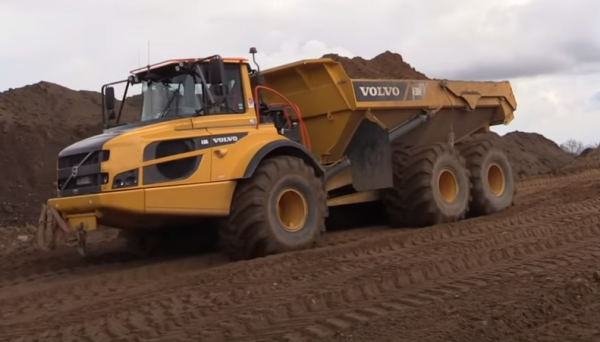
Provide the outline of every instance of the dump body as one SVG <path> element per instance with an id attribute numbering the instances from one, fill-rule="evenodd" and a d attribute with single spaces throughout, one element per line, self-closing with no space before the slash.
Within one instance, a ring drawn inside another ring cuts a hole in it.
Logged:
<path id="1" fill-rule="evenodd" d="M 507 124 L 513 119 L 513 113 L 516 108 L 516 101 L 509 82 L 475 82 L 432 80 L 384 80 L 350 79 L 341 64 L 329 59 L 314 59 L 300 61 L 263 71 L 265 85 L 275 89 L 284 95 L 299 107 L 307 127 L 313 151 L 323 164 L 334 163 L 344 156 L 363 119 L 376 124 L 384 130 L 392 130 L 416 115 L 431 111 L 436 113 L 435 118 L 421 127 L 401 138 L 415 145 L 427 144 L 438 141 L 446 141 L 451 131 L 456 142 L 476 131 L 487 130 L 490 125 Z M 266 102 L 278 102 L 277 97 L 265 93 Z"/>

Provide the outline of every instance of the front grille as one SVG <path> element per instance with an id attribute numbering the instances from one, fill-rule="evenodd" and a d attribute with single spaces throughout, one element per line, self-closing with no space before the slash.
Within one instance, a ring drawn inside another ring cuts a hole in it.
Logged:
<path id="1" fill-rule="evenodd" d="M 76 177 L 72 178 L 67 184 L 67 186 L 63 189 L 63 185 L 67 182 L 68 177 L 64 178 L 58 179 L 57 186 L 58 184 L 58 190 L 69 190 L 80 189 L 90 187 L 94 187 L 101 186 L 107 182 L 108 178 L 108 173 L 97 173 L 99 174 L 88 175 Z"/>
<path id="2" fill-rule="evenodd" d="M 86 157 L 88 153 L 81 153 L 73 155 L 69 156 L 58 158 L 58 169 L 71 168 L 80 164 L 82 160 Z M 94 151 L 91 156 L 87 159 L 83 165 L 88 165 L 99 164 L 108 160 L 110 155 L 109 151 Z"/>
<path id="3" fill-rule="evenodd" d="M 94 152 L 76 154 L 69 156 L 60 157 L 58 161 L 57 186 L 58 196 L 63 197 L 87 194 L 100 192 L 101 186 L 107 182 L 109 174 L 101 172 L 101 163 L 108 160 L 109 156 L 109 151 L 92 151 Z"/>

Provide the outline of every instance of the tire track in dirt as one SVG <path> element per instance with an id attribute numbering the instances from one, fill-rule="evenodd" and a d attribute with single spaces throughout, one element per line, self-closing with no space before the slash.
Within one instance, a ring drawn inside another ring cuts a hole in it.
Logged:
<path id="1" fill-rule="evenodd" d="M 39 260 L 35 261 L 28 265 L 26 264 L 21 267 L 11 267 L 11 269 L 0 270 L 2 274 L 0 281 L 0 290 L 6 287 L 28 286 L 38 282 L 45 282 L 50 281 L 56 278 L 71 277 L 78 277 L 87 274 L 97 274 L 101 272 L 105 269 L 109 271 L 116 269 L 120 266 L 129 262 L 133 259 L 125 255 L 121 252 L 106 248 L 103 251 L 102 257 L 87 261 L 79 257 L 74 250 L 63 251 L 58 256 L 47 253 L 41 253 L 49 258 L 47 260 L 47 265 L 42 264 L 44 261 L 42 255 Z"/>
<path id="2" fill-rule="evenodd" d="M 482 282 L 465 290 L 460 283 L 433 284 L 428 287 L 399 295 L 416 297 L 424 292 L 438 291 L 440 287 L 457 286 L 456 292 L 445 295 L 433 293 L 432 299 L 436 297 L 441 300 L 423 300 L 427 305 L 411 308 L 394 305 L 385 316 L 356 325 L 319 341 L 342 341 L 351 336 L 355 340 L 364 341 L 389 340 L 391 336 L 402 336 L 408 341 L 486 341 L 563 341 L 567 340 L 596 341 L 586 336 L 594 336 L 594 324 L 584 325 L 586 320 L 577 320 L 578 326 L 571 318 L 576 316 L 590 320 L 599 313 L 586 313 L 590 303 L 597 303 L 600 299 L 600 285 L 596 258 L 600 255 L 600 247 L 584 241 L 581 249 L 560 249 L 565 254 L 556 255 L 550 254 L 540 259 L 530 259 L 509 268 L 486 270 L 473 279 Z M 572 328 L 573 335 L 564 332 L 567 327 Z"/>
<path id="3" fill-rule="evenodd" d="M 600 341 L 600 326 L 598 322 L 600 322 L 600 303 L 588 305 L 576 312 L 559 318 L 546 323 L 506 341 L 511 341 L 518 342 L 524 341 L 528 342 L 543 341 L 559 341 L 567 335 L 574 340 L 579 341 L 593 342 Z M 596 296 L 596 301 L 600 300 Z"/>
<path id="4" fill-rule="evenodd" d="M 4 275 L 0 281 L 6 281 L 12 279 L 25 278 L 29 276 L 33 278 L 38 274 L 44 274 L 48 275 L 54 272 L 59 272 L 64 274 L 73 269 L 79 269 L 83 263 L 82 258 L 73 256 L 78 255 L 73 248 L 59 248 L 55 251 L 45 252 L 40 251 L 35 242 L 35 238 L 31 237 L 29 244 L 24 251 L 13 253 L 9 252 L 2 255 L 3 259 L 7 261 L 0 264 L 0 271 Z M 89 235 L 88 238 L 89 246 L 88 250 L 92 256 L 96 253 L 102 251 L 100 255 L 92 258 L 94 264 L 109 263 L 113 263 L 115 258 L 115 251 L 119 250 L 118 244 L 113 243 L 115 233 L 110 229 L 101 229 Z M 30 232 L 34 234 L 35 230 Z"/>
<path id="5" fill-rule="evenodd" d="M 397 308 L 414 308 L 439 299 L 440 290 L 398 299 L 398 290 L 417 289 L 428 283 L 438 282 L 474 271 L 486 268 L 500 262 L 504 266 L 510 266 L 510 261 L 529 256 L 533 257 L 551 254 L 543 248 L 548 245 L 559 245 L 565 236 L 554 235 L 542 239 L 538 237 L 519 241 L 517 245 L 511 245 L 462 255 L 450 256 L 445 260 L 419 260 L 415 262 L 397 263 L 380 266 L 371 270 L 307 293 L 291 300 L 289 298 L 276 302 L 276 298 L 270 297 L 271 308 L 246 312 L 241 307 L 218 316 L 209 318 L 212 323 L 230 321 L 230 326 L 235 328 L 220 336 L 228 341 L 241 340 L 280 336 L 285 341 L 320 339 L 360 322 L 387 315 L 389 311 L 389 303 L 396 303 Z M 591 228 L 581 228 L 576 234 L 564 233 L 568 239 L 579 233 L 579 241 L 570 248 L 580 248 L 584 245 L 597 244 L 600 233 L 599 218 L 595 217 L 592 221 L 595 226 Z M 485 276 L 459 280 L 444 290 L 447 295 L 452 295 L 460 286 L 465 291 L 486 283 Z M 302 329 L 297 335 L 284 333 L 292 328 Z M 269 301 L 257 304 L 265 308 L 269 308 Z M 595 254 L 600 256 L 600 247 L 593 246 Z M 222 327 L 216 334 L 227 331 L 227 327 Z M 584 238 L 596 238 L 592 242 Z M 204 329 L 210 329 L 209 323 Z"/>
<path id="6" fill-rule="evenodd" d="M 151 332 L 146 332 L 148 333 L 144 333 L 143 336 L 150 337 L 154 335 L 155 337 L 155 334 Z M 181 320 L 182 316 L 181 311 L 177 311 L 178 313 L 179 323 L 181 323 Z M 165 306 L 167 307 L 172 306 L 173 303 L 169 303 L 167 302 L 163 304 L 167 305 Z M 142 327 L 141 330 L 142 334 L 144 331 L 144 329 L 148 329 L 147 325 L 146 327 Z M 378 252 L 376 248 L 375 253 L 375 254 L 380 253 L 381 255 L 381 248 Z M 512 221 L 508 220 L 509 221 L 504 223 L 510 225 Z M 183 318 L 183 322 L 185 323 L 189 323 L 191 322 L 186 322 L 185 317 L 184 317 Z M 184 297 L 179 296 L 181 297 L 177 299 L 180 301 L 181 301 L 182 297 L 184 299 L 186 298 Z M 193 288 L 189 289 L 189 288 L 186 290 L 198 290 L 197 288 L 195 289 Z M 240 309 L 239 307 L 236 307 L 234 311 L 234 312 Z M 440 236 L 442 239 L 447 237 L 449 236 Z M 116 329 L 122 331 L 124 327 L 121 327 L 121 329 Z M 349 270 L 347 269 L 343 270 L 342 271 L 346 272 Z M 566 213 L 570 212 L 567 209 Z M 192 299 L 190 298 L 188 298 L 188 301 Z M 165 308 L 163 308 L 163 311 L 165 311 Z M 183 316 L 185 316 L 185 311 L 183 315 Z M 125 328 L 126 332 L 128 328 Z M 563 212 L 563 216 L 565 213 L 566 212 Z M 191 303 L 194 304 L 199 304 L 197 303 Z M 139 310 L 141 311 L 144 312 L 144 310 Z M 267 295 L 268 295 L 268 293 L 264 293 Z M 194 317 L 189 317 L 193 319 Z M 71 328 L 76 328 L 72 326 Z M 164 317 L 161 318 L 164 320 Z M 137 312 L 138 314 L 141 312 Z M 100 323 L 99 321 L 96 323 Z M 364 267 L 364 264 L 363 266 L 360 267 Z M 597 204 L 596 202 L 595 206 Z M 315 265 L 311 266 L 314 267 L 314 266 Z M 189 307 L 193 305 L 188 306 Z M 424 231 L 419 231 L 422 232 Z M 260 298 L 260 293 L 259 296 Z M 156 308 L 159 309 L 161 308 Z M 87 322 L 90 323 L 92 322 Z M 49 328 L 51 327 L 46 327 Z M 79 329 L 74 329 L 77 330 Z M 168 328 L 167 331 L 169 330 Z M 450 237 L 452 237 L 451 235 Z M 378 239 L 380 240 L 382 239 Z M 380 242 L 382 241 L 378 241 Z M 191 315 L 193 316 L 193 314 Z M 175 321 L 177 321 L 176 319 Z M 106 323 L 105 321 L 104 323 Z M 108 325 L 110 325 L 109 323 Z M 130 329 L 129 331 L 131 331 Z M 572 212 L 572 209 L 571 210 Z M 439 241 L 439 238 L 438 239 Z M 335 256 L 335 253 L 334 254 Z M 384 255 L 385 257 L 385 254 Z M 309 278 L 310 280 L 310 277 Z"/>
<path id="7" fill-rule="evenodd" d="M 189 266 L 189 270 L 195 270 L 217 266 L 229 262 L 219 253 L 211 253 L 189 257 L 185 256 L 171 256 L 139 259 L 127 254 L 122 245 L 111 241 L 100 246 L 94 246 L 88 251 L 91 255 L 86 259 L 81 258 L 74 249 L 67 248 L 52 252 L 39 252 L 32 258 L 19 259 L 16 263 L 0 265 L 0 289 L 11 287 L 34 286 L 38 283 L 48 283 L 55 279 L 64 281 L 65 277 L 80 281 L 82 277 L 99 275 L 117 271 L 121 268 L 127 270 L 133 268 L 149 266 L 159 263 L 171 261 L 175 263 L 185 263 Z M 376 232 L 389 229 L 383 225 L 378 227 L 356 228 L 349 230 L 330 233 L 324 237 L 317 248 L 323 248 L 355 242 L 372 235 Z"/>
<path id="8" fill-rule="evenodd" d="M 518 194 L 531 193 L 529 192 L 535 191 L 541 188 L 551 187 L 554 188 L 567 186 L 575 182 L 579 182 L 587 180 L 597 180 L 600 176 L 600 169 L 589 169 L 560 175 L 546 175 L 531 177 L 523 179 L 518 182 Z"/>
<path id="9" fill-rule="evenodd" d="M 120 271 L 121 269 L 128 272 L 139 268 L 152 269 L 164 263 L 172 263 L 173 267 L 162 267 L 155 272 L 162 276 L 166 276 L 165 270 L 177 273 L 200 270 L 227 264 L 226 258 L 221 253 L 212 253 L 189 256 L 170 256 L 138 259 L 126 253 L 121 244 L 110 241 L 99 246 L 94 246 L 89 251 L 91 255 L 86 259 L 81 258 L 73 248 L 63 249 L 53 252 L 40 253 L 34 258 L 6 266 L 0 265 L 0 299 L 4 298 L 1 290 L 6 290 L 8 296 L 15 296 L 15 287 L 18 293 L 22 294 L 49 289 L 57 285 L 54 280 L 62 283 L 75 282 L 80 282 L 86 277 L 97 278 L 102 275 Z M 316 248 L 325 248 L 359 241 L 379 231 L 388 230 L 385 226 L 376 226 L 329 233 L 324 237 Z M 145 273 L 151 276 L 151 271 Z"/>
<path id="10" fill-rule="evenodd" d="M 111 296 L 120 297 L 125 294 L 117 291 L 121 282 L 133 288 L 138 295 L 129 299 L 121 305 L 127 305 L 129 301 L 140 303 L 152 300 L 147 298 L 148 290 L 159 292 L 168 291 L 162 295 L 176 294 L 177 283 L 166 283 L 158 289 L 156 282 L 143 284 L 144 279 L 150 279 L 165 270 L 175 274 L 177 270 L 190 269 L 194 263 L 185 264 L 181 263 L 168 263 L 149 266 L 129 272 L 122 271 L 107 277 L 96 277 L 72 285 L 62 284 L 58 289 L 41 292 L 28 296 L 26 301 L 21 297 L 13 293 L 9 301 L 0 301 L 0 306 L 16 308 L 16 311 L 37 309 L 28 307 L 28 300 L 37 300 L 38 309 L 45 307 L 56 307 L 56 297 L 60 297 L 67 307 L 72 307 L 70 301 L 77 301 L 87 295 L 93 297 L 92 301 L 110 301 Z M 486 222 L 486 229 L 476 222 L 466 221 L 458 224 L 464 229 L 458 230 L 451 225 L 444 227 L 437 227 L 437 234 L 431 230 L 418 230 L 403 234 L 396 231 L 389 231 L 384 234 L 390 237 L 385 239 L 381 233 L 375 238 L 351 245 L 340 247 L 334 251 L 328 250 L 325 257 L 339 261 L 346 259 L 355 263 L 352 259 L 366 254 L 377 255 L 402 248 L 421 245 L 446 240 L 448 245 L 444 248 L 453 249 L 452 240 L 446 239 L 459 238 L 465 234 L 470 235 L 459 246 L 474 246 L 475 239 L 479 239 L 478 235 L 506 226 L 513 226 L 529 222 L 532 216 L 530 212 L 500 220 L 492 220 L 485 218 L 477 220 Z M 231 286 L 239 285 L 247 287 L 247 291 L 263 293 L 272 291 L 271 286 L 264 283 L 282 283 L 281 274 L 269 272 L 268 267 L 265 273 L 257 274 L 253 272 L 256 277 L 243 277 L 240 282 L 219 280 L 216 284 L 210 282 L 203 287 L 195 287 L 199 292 L 210 291 L 214 287 L 225 289 L 217 294 L 216 298 L 231 296 Z M 314 270 L 300 277 L 296 276 L 295 283 L 301 282 L 310 283 L 319 280 L 318 276 L 338 277 L 338 274 L 349 272 L 345 267 L 337 267 L 333 270 Z M 536 213 L 540 219 L 551 221 L 558 215 L 573 212 L 578 204 L 574 203 L 556 208 L 550 207 Z M 315 268 L 310 264 L 304 267 L 289 265 L 294 274 L 302 274 L 308 269 Z M 409 256 L 415 258 L 432 253 L 426 246 L 421 246 L 421 253 Z M 185 274 L 183 283 L 187 283 L 187 279 L 195 275 Z M 90 306 L 87 306 L 86 311 L 92 313 Z M 322 253 L 318 253 L 317 259 L 323 257 Z M 274 274 L 276 278 L 271 280 L 269 276 Z M 475 231 L 465 229 L 475 227 Z M 49 314 L 48 310 L 39 313 Z M 82 306 L 90 303 L 80 302 Z M 597 199 L 594 205 L 600 203 Z M 254 282 L 247 280 L 255 278 Z"/>
<path id="11" fill-rule="evenodd" d="M 316 338 L 321 339 L 332 336 L 350 328 L 356 323 L 364 323 L 372 320 L 389 316 L 395 311 L 406 311 L 441 302 L 448 299 L 456 298 L 457 295 L 476 291 L 502 279 L 528 276 L 544 273 L 555 268 L 573 265 L 580 262 L 600 257 L 600 227 L 596 221 L 594 228 L 589 227 L 576 231 L 575 234 L 581 234 L 580 238 L 594 238 L 589 240 L 582 239 L 573 244 L 560 246 L 564 241 L 557 237 L 531 242 L 529 251 L 525 246 L 523 255 L 514 255 L 491 268 L 463 278 L 459 275 L 442 282 L 438 279 L 430 278 L 412 291 L 401 286 L 389 288 L 384 288 L 375 282 L 370 289 L 363 289 L 355 294 L 359 300 L 350 303 L 355 309 L 328 310 L 327 315 L 320 320 L 313 315 L 306 318 L 305 322 L 298 324 L 301 328 L 295 332 L 285 334 L 282 340 L 289 341 L 302 341 L 311 340 Z M 487 260 L 484 262 L 478 261 L 472 270 L 476 270 L 492 263 Z M 490 252 L 488 258 L 499 257 L 503 250 L 497 249 Z M 554 243 L 562 248 L 550 249 L 539 251 L 548 245 Z M 568 238 L 574 238 L 573 234 L 564 234 Z M 566 253 L 557 257 L 556 252 Z M 470 270 L 467 265 L 464 270 Z M 246 340 L 246 336 L 240 340 Z M 515 253 L 520 249 L 516 248 Z M 383 278 L 382 283 L 387 279 Z M 404 290 L 399 292 L 394 290 Z"/>
<path id="12" fill-rule="evenodd" d="M 63 270 L 64 274 L 62 278 L 55 273 L 48 274 L 48 280 L 42 275 L 36 275 L 36 279 L 24 279 L 4 288 L 0 287 L 0 306 L 14 302 L 16 298 L 26 298 L 33 300 L 68 292 L 73 300 L 81 299 L 91 295 L 100 295 L 111 293 L 120 296 L 116 291 L 122 286 L 141 284 L 150 282 L 158 277 L 166 277 L 192 271 L 196 271 L 199 267 L 204 268 L 220 265 L 226 262 L 225 257 L 218 255 L 200 260 L 196 258 L 174 259 L 155 259 L 128 261 L 126 265 L 116 262 L 97 265 L 88 265 L 69 272 Z M 38 281 L 34 284 L 27 284 L 25 280 Z M 68 301 L 67 297 L 63 296 L 63 302 Z M 39 304 L 44 307 L 44 302 Z"/>

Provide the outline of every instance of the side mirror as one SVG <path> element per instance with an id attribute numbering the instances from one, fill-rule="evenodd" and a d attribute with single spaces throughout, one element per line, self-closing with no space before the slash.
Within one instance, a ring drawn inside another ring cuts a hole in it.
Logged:
<path id="1" fill-rule="evenodd" d="M 107 111 L 110 112 L 114 110 L 115 104 L 115 95 L 114 88 L 112 87 L 106 87 L 104 97 L 104 105 Z"/>
<path id="2" fill-rule="evenodd" d="M 222 84 L 224 79 L 224 62 L 218 55 L 209 61 L 208 66 L 208 82 L 211 84 Z"/>

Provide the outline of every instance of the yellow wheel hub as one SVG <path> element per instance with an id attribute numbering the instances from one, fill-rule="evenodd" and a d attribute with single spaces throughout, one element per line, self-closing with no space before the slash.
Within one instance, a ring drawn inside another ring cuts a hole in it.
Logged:
<path id="1" fill-rule="evenodd" d="M 487 174 L 487 181 L 490 189 L 493 194 L 497 197 L 501 196 L 504 192 L 506 186 L 504 173 L 501 166 L 495 163 L 491 163 L 488 167 Z"/>
<path id="2" fill-rule="evenodd" d="M 291 188 L 287 188 L 281 192 L 277 200 L 277 214 L 280 222 L 284 229 L 290 232 L 296 232 L 302 229 L 307 219 L 308 209 L 307 201 L 304 195 L 295 189 Z"/>
<path id="3" fill-rule="evenodd" d="M 457 197 L 458 193 L 458 183 L 456 177 L 452 171 L 448 169 L 443 169 L 439 175 L 438 180 L 438 187 L 440 194 L 442 198 L 446 203 L 450 203 L 454 202 Z"/>

